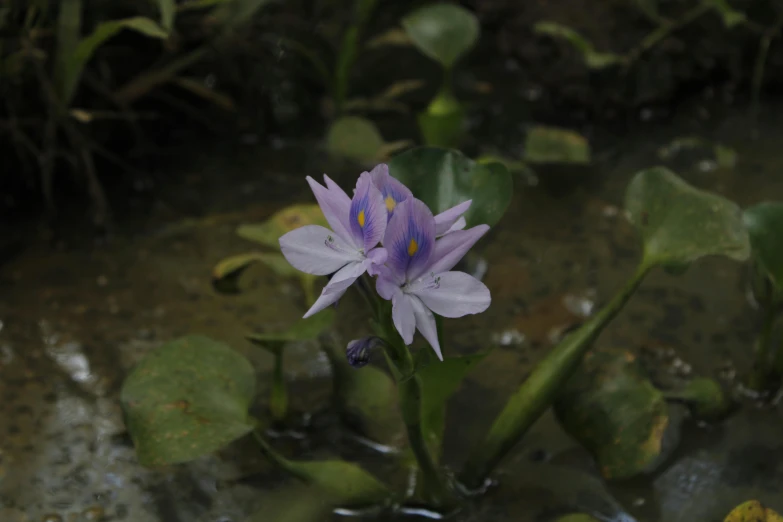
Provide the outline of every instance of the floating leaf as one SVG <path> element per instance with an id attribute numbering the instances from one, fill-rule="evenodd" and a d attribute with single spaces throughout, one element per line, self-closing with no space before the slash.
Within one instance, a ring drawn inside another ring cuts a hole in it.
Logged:
<path id="1" fill-rule="evenodd" d="M 306 319 L 300 319 L 290 327 L 284 330 L 277 332 L 272 332 L 256 333 L 248 335 L 247 339 L 257 344 L 262 344 L 268 342 L 284 341 L 287 342 L 315 339 L 334 323 L 335 313 L 333 309 L 326 309 Z"/>
<path id="2" fill-rule="evenodd" d="M 724 520 L 724 522 L 783 522 L 783 517 L 770 508 L 765 508 L 759 501 L 753 500 L 744 503 L 738 506 L 731 511 Z"/>
<path id="3" fill-rule="evenodd" d="M 703 378 L 694 378 L 681 390 L 666 393 L 666 399 L 684 402 L 689 408 L 693 416 L 698 419 L 709 420 L 718 420 L 726 416 L 735 407 L 731 397 L 723 387 L 715 379 Z"/>
<path id="4" fill-rule="evenodd" d="M 528 131 L 525 146 L 525 160 L 530 163 L 590 164 L 591 159 L 590 146 L 585 138 L 576 132 L 552 127 L 536 126 Z"/>
<path id="5" fill-rule="evenodd" d="M 650 266 L 689 263 L 708 255 L 722 255 L 738 261 L 747 260 L 750 254 L 750 244 L 740 208 L 732 202 L 718 195 L 694 188 L 664 167 L 656 167 L 638 172 L 627 188 L 625 204 L 631 222 L 639 231 L 644 241 L 644 263 Z"/>
<path id="6" fill-rule="evenodd" d="M 586 65 L 592 69 L 601 69 L 622 63 L 625 59 L 623 56 L 612 53 L 605 53 L 596 51 L 592 43 L 574 30 L 564 25 L 553 22 L 538 22 L 534 28 L 535 32 L 552 36 L 564 39 L 576 48 L 582 55 Z"/>
<path id="7" fill-rule="evenodd" d="M 121 402 L 125 413 L 127 426 L 135 446 L 139 462 L 145 466 L 157 466 L 185 462 L 213 452 L 251 431 L 254 427 L 247 412 L 254 395 L 255 373 L 247 359 L 226 345 L 202 336 L 192 335 L 168 343 L 152 352 L 132 371 L 123 384 L 121 392 Z"/>
<path id="8" fill-rule="evenodd" d="M 390 173 L 406 185 L 437 214 L 457 204 L 470 199 L 472 204 L 465 216 L 468 226 L 482 224 L 495 225 L 502 217 L 511 201 L 513 189 L 511 175 L 502 164 L 496 163 L 482 165 L 471 160 L 458 151 L 428 147 L 419 147 L 395 156 L 389 163 Z"/>
<path id="9" fill-rule="evenodd" d="M 348 116 L 337 119 L 331 126 L 327 134 L 327 148 L 330 153 L 355 161 L 361 164 L 368 164 L 376 162 L 381 156 L 385 142 L 374 123 L 365 118 L 354 116 Z"/>
<path id="10" fill-rule="evenodd" d="M 631 354 L 617 351 L 594 351 L 586 356 L 581 366 L 568 382 L 554 403 L 555 414 L 566 431 L 575 438 L 594 456 L 604 477 L 608 479 L 629 478 L 647 470 L 658 458 L 662 449 L 662 439 L 669 420 L 667 406 L 663 396 L 642 374 Z"/>
<path id="11" fill-rule="evenodd" d="M 430 58 L 438 62 L 446 69 L 450 69 L 458 59 L 475 45 L 478 39 L 480 31 L 479 23 L 475 15 L 466 9 L 459 6 L 448 4 L 436 4 L 419 8 L 402 19 L 402 25 L 412 41 L 421 52 Z"/>
<path id="12" fill-rule="evenodd" d="M 740 11 L 733 9 L 727 0 L 705 0 L 714 10 L 718 12 L 723 19 L 724 25 L 728 28 L 733 27 L 745 21 L 746 19 L 746 15 Z"/>
<path id="13" fill-rule="evenodd" d="M 268 445 L 264 439 L 257 434 L 256 438 L 266 456 L 283 469 L 306 483 L 317 487 L 332 495 L 332 499 L 335 505 L 349 506 L 360 505 L 367 505 L 384 501 L 391 496 L 390 490 L 373 476 L 355 464 L 340 460 L 312 461 L 292 461 L 283 457 Z"/>
<path id="14" fill-rule="evenodd" d="M 328 226 L 319 206 L 315 204 L 305 204 L 288 206 L 273 215 L 264 222 L 256 224 L 246 224 L 239 226 L 236 232 L 239 237 L 279 250 L 279 238 L 286 233 L 305 225 L 313 225 Z"/>
<path id="15" fill-rule="evenodd" d="M 763 202 L 745 210 L 744 215 L 744 222 L 749 234 L 754 257 L 759 263 L 770 279 L 778 292 L 783 292 L 783 202 Z"/>

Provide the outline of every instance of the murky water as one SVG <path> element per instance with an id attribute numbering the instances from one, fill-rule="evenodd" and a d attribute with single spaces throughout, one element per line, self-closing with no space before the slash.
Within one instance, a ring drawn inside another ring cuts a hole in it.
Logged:
<path id="1" fill-rule="evenodd" d="M 243 278 L 241 295 L 220 295 L 210 286 L 210 269 L 220 258 L 254 248 L 232 234 L 237 223 L 261 220 L 288 202 L 312 200 L 303 177 L 326 171 L 345 182 L 357 174 L 325 160 L 309 146 L 276 150 L 247 146 L 210 149 L 176 162 L 191 173 L 183 184 L 168 188 L 150 214 L 125 220 L 126 230 L 106 245 L 76 239 L 54 244 L 31 238 L 0 270 L 0 521 L 125 520 L 142 522 L 241 521 L 294 485 L 269 466 L 246 439 L 215 456 L 163 470 L 146 470 L 136 464 L 116 397 L 124 374 L 147 352 L 166 340 L 190 332 L 206 334 L 231 344 L 253 359 L 263 384 L 269 373 L 271 359 L 248 346 L 242 336 L 250 330 L 279 328 L 301 314 L 302 297 L 296 283 L 278 279 L 264 267 L 253 267 Z M 638 241 L 618 210 L 626 182 L 637 169 L 661 163 L 656 151 L 676 137 L 697 133 L 735 148 L 739 156 L 735 169 L 719 169 L 705 156 L 678 155 L 670 162 L 691 183 L 720 192 L 744 205 L 783 197 L 782 128 L 774 125 L 783 107 L 768 107 L 757 139 L 744 113 L 705 118 L 698 110 L 671 126 L 640 125 L 627 137 L 596 133 L 598 163 L 564 191 L 545 180 L 562 173 L 540 171 L 541 184 L 529 187 L 521 179 L 508 215 L 475 250 L 489 263 L 485 279 L 494 297 L 488 313 L 448 323 L 447 353 L 468 353 L 498 344 L 451 402 L 444 462 L 456 468 L 504 402 L 561 331 L 604 302 L 632 271 L 638 255 Z M 741 412 L 718 426 L 700 426 L 684 421 L 681 445 L 654 474 L 623 484 L 604 484 L 583 451 L 546 414 L 496 473 L 500 485 L 454 518 L 460 522 L 545 520 L 575 510 L 589 511 L 603 520 L 675 521 L 718 521 L 735 505 L 752 497 L 783 511 L 783 416 L 780 408 L 745 405 Z M 710 258 L 679 278 L 655 272 L 598 342 L 640 352 L 659 384 L 666 385 L 693 374 L 713 376 L 745 371 L 750 363 L 756 315 L 745 299 L 742 266 Z M 312 344 L 302 343 L 285 352 L 295 410 L 312 412 L 308 439 L 279 441 L 287 455 L 325 456 L 331 453 L 368 462 L 374 470 L 388 469 L 388 461 L 347 439 L 328 419 L 329 365 Z M 341 310 L 345 336 L 358 336 L 360 305 L 347 299 Z M 511 151 L 515 130 L 495 142 Z"/>

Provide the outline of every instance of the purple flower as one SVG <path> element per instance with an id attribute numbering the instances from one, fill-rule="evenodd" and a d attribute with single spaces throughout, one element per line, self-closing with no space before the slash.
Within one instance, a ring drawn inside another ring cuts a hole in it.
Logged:
<path id="1" fill-rule="evenodd" d="M 393 302 L 392 315 L 394 324 L 406 344 L 411 344 L 416 328 L 420 331 L 442 361 L 442 357 L 433 312 L 449 319 L 482 312 L 487 309 L 491 301 L 489 290 L 483 283 L 463 272 L 450 271 L 465 254 L 490 228 L 486 225 L 480 225 L 467 230 L 452 231 L 436 241 L 436 221 L 428 207 L 422 202 L 414 198 L 408 198 L 396 206 L 394 214 L 386 229 L 383 242 L 388 254 L 387 260 L 377 280 L 376 287 L 380 296 Z"/>
<path id="2" fill-rule="evenodd" d="M 370 173 L 373 183 L 381 193 L 390 220 L 399 204 L 413 197 L 412 192 L 402 183 L 390 175 L 388 165 L 379 163 Z M 435 235 L 439 237 L 456 230 L 465 229 L 466 222 L 462 215 L 467 211 L 471 204 L 471 199 L 455 206 L 434 217 L 436 226 Z"/>
<path id="3" fill-rule="evenodd" d="M 376 275 L 380 266 L 386 261 L 387 253 L 384 248 L 375 248 L 384 235 L 387 225 L 386 209 L 380 192 L 373 184 L 369 173 L 365 172 L 359 177 L 352 199 L 335 183 L 325 175 L 326 188 L 308 176 L 307 180 L 311 187 L 323 213 L 332 230 L 316 225 L 309 225 L 294 230 L 282 236 L 279 240 L 283 255 L 294 268 L 315 275 L 334 274 L 316 301 L 304 316 L 306 318 L 336 302 L 356 279 L 366 272 Z"/>
<path id="4" fill-rule="evenodd" d="M 370 352 L 374 347 L 383 343 L 381 338 L 374 336 L 369 336 L 360 339 L 354 340 L 348 343 L 346 350 L 346 356 L 350 365 L 356 368 L 360 368 L 368 364 L 370 359 Z"/>

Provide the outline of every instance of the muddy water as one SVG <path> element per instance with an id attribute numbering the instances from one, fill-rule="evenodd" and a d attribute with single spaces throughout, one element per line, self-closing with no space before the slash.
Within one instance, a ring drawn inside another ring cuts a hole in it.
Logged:
<path id="1" fill-rule="evenodd" d="M 177 162 L 190 173 L 182 184 L 166 189 L 151 213 L 126 219 L 121 235 L 101 245 L 76 238 L 53 243 L 32 237 L 0 270 L 0 521 L 125 520 L 142 522 L 241 521 L 273 499 L 282 499 L 293 483 L 266 464 L 249 441 L 240 441 L 219 454 L 169 469 L 145 470 L 135 462 L 116 397 L 123 377 L 138 359 L 164 341 L 191 331 L 226 341 L 248 355 L 257 367 L 261 383 L 266 382 L 271 360 L 244 343 L 245 331 L 281 328 L 301 313 L 303 296 L 294 282 L 280 280 L 264 267 L 253 267 L 242 279 L 243 293 L 221 296 L 210 286 L 209 270 L 220 258 L 253 248 L 231 233 L 239 222 L 261 220 L 288 202 L 311 200 L 302 177 L 327 171 L 346 183 L 353 174 L 306 148 L 273 149 L 230 146 L 205 150 Z M 678 155 L 670 161 L 691 183 L 723 193 L 743 205 L 783 197 L 782 129 L 762 120 L 758 139 L 745 115 L 737 113 L 713 120 L 683 116 L 677 126 L 641 128 L 630 136 L 597 135 L 599 161 L 569 190 L 554 190 L 544 182 L 531 186 L 521 180 L 507 217 L 478 247 L 469 267 L 487 262 L 485 281 L 493 293 L 493 307 L 483 315 L 448 322 L 447 353 L 464 353 L 497 346 L 461 389 L 451 405 L 445 462 L 457 467 L 503 402 L 562 331 L 605 302 L 631 272 L 638 257 L 638 242 L 618 211 L 625 185 L 635 170 L 661 162 L 656 151 L 674 138 L 696 132 L 736 148 L 739 160 L 734 169 L 715 168 L 706 154 Z M 589 511 L 602 520 L 676 521 L 719 520 L 735 504 L 754 497 L 783 511 L 783 411 L 747 404 L 740 413 L 719 426 L 699 426 L 683 420 L 680 445 L 655 473 L 624 484 L 604 484 L 586 456 L 547 414 L 496 473 L 500 485 L 454 518 L 460 522 L 545 520 L 572 511 Z M 637 351 L 662 387 L 692 375 L 727 376 L 747 370 L 757 316 L 745 298 L 741 266 L 710 258 L 679 278 L 654 273 L 598 343 Z M 302 417 L 313 437 L 278 441 L 286 453 L 326 457 L 333 447 L 343 457 L 362 460 L 381 473 L 389 464 L 343 437 L 326 412 L 329 366 L 311 343 L 302 343 L 287 350 L 287 369 L 294 391 L 294 408 L 314 415 Z M 340 325 L 346 336 L 361 334 L 361 306 L 347 298 Z M 770 122 L 783 115 L 781 106 L 764 112 Z"/>

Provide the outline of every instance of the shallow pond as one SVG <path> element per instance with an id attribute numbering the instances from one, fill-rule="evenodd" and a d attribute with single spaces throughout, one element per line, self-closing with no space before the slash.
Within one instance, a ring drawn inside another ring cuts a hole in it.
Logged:
<path id="1" fill-rule="evenodd" d="M 192 150 L 172 163 L 189 174 L 160 191 L 155 206 L 122 220 L 121 232 L 109 242 L 99 244 L 76 236 L 56 242 L 29 238 L 0 268 L 0 521 L 127 520 L 137 522 L 240 522 L 270 503 L 297 501 L 295 484 L 264 461 L 250 440 L 241 440 L 217 455 L 165 470 L 147 470 L 136 464 L 117 399 L 123 376 L 144 355 L 164 341 L 192 331 L 223 340 L 249 356 L 258 368 L 260 383 L 268 382 L 271 356 L 253 350 L 244 339 L 245 332 L 283 327 L 301 314 L 302 296 L 296 283 L 278 280 L 266 267 L 253 267 L 242 278 L 243 293 L 222 296 L 210 284 L 210 268 L 221 258 L 250 249 L 232 233 L 238 223 L 261 220 L 288 203 L 313 200 L 303 177 L 326 171 L 344 184 L 357 174 L 304 145 L 278 148 L 233 144 Z M 720 168 L 704 154 L 676 154 L 666 162 L 692 184 L 719 192 L 745 206 L 764 199 L 783 199 L 782 106 L 768 106 L 757 126 L 741 111 L 711 117 L 707 109 L 684 110 L 674 125 L 636 124 L 627 136 L 595 131 L 597 163 L 588 171 L 567 173 L 558 187 L 545 183 L 548 171 L 541 172 L 538 185 L 519 177 L 513 204 L 500 224 L 477 247 L 469 265 L 474 269 L 486 262 L 485 280 L 494 298 L 488 313 L 448 322 L 447 353 L 468 353 L 495 346 L 453 399 L 449 411 L 445 463 L 457 467 L 503 403 L 560 334 L 604 302 L 635 268 L 639 243 L 619 208 L 627 180 L 639 169 L 663 162 L 658 151 L 677 137 L 697 134 L 734 148 L 739 156 L 735 168 Z M 683 422 L 680 442 L 656 472 L 629 482 L 606 485 L 587 456 L 558 426 L 551 414 L 545 415 L 495 474 L 499 484 L 452 520 L 461 522 L 546 520 L 575 510 L 589 512 L 602 520 L 654 522 L 718 521 L 742 500 L 757 499 L 783 512 L 783 410 L 778 406 L 759 406 L 748 400 L 739 413 L 718 425 L 699 425 L 673 412 L 673 423 Z M 655 272 L 597 343 L 637 352 L 657 383 L 665 386 L 691 375 L 732 377 L 749 369 L 758 316 L 746 299 L 743 266 L 708 258 L 679 278 Z M 389 460 L 362 447 L 334 426 L 329 410 L 329 364 L 312 343 L 300 343 L 286 351 L 286 369 L 307 436 L 277 441 L 285 454 L 310 457 L 337 453 L 382 473 L 389 469 Z M 347 339 L 361 335 L 361 304 L 351 296 L 341 307 L 341 328 Z M 521 142 L 521 129 L 511 130 L 488 144 Z"/>

